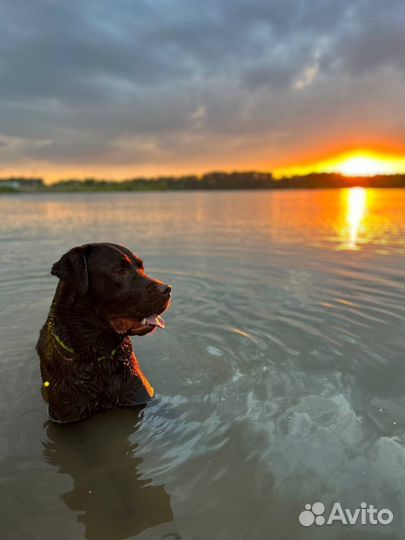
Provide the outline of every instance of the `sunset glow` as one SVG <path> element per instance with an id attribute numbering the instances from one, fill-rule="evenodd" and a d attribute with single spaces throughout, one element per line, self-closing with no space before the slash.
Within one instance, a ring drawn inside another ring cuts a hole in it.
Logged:
<path id="1" fill-rule="evenodd" d="M 13 1 L 6 0 L 2 20 L 7 27 L 0 37 L 5 56 L 0 74 L 2 80 L 0 142 L 0 178 L 26 177 L 41 178 L 48 184 L 70 179 L 100 179 L 115 181 L 138 178 L 198 176 L 213 172 L 250 172 L 271 173 L 276 178 L 327 172 L 347 177 L 405 173 L 403 129 L 403 83 L 402 18 L 382 2 L 370 9 L 367 2 L 341 2 L 333 0 L 327 10 L 322 2 L 282 2 L 264 0 L 233 2 L 221 0 L 194 8 L 193 2 L 158 2 L 153 10 L 147 2 L 123 2 L 122 10 L 113 2 L 66 2 L 50 2 L 24 2 L 33 6 L 21 23 Z"/>
<path id="2" fill-rule="evenodd" d="M 378 161 L 378 160 L 362 156 L 357 157 L 349 158 L 340 165 L 340 171 L 343 175 L 348 176 L 369 176 L 377 174 L 383 174 L 387 172 L 387 168 L 385 163 Z"/>
<path id="3" fill-rule="evenodd" d="M 354 176 L 367 176 L 397 174 L 403 174 L 405 171 L 405 157 L 400 155 L 392 154 L 386 154 L 368 150 L 358 150 L 335 155 L 325 159 L 285 168 L 280 171 L 276 171 L 287 176 L 295 174 L 307 174 L 313 172 L 319 173 L 323 172 L 332 173 L 339 173 L 347 177 Z"/>
<path id="4" fill-rule="evenodd" d="M 336 171 L 346 176 L 370 176 L 382 174 L 393 174 L 404 171 L 404 159 L 397 157 L 380 155 L 367 152 L 369 153 L 357 153 L 343 157 L 342 161 L 336 165 Z"/>

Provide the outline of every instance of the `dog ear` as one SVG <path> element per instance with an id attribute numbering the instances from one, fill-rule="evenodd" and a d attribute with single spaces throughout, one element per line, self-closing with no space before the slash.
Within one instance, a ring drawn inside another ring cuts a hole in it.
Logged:
<path id="1" fill-rule="evenodd" d="M 82 294 L 87 292 L 89 286 L 87 262 L 86 258 L 87 252 L 87 245 L 73 248 L 63 255 L 60 260 L 53 264 L 51 271 L 51 274 L 56 276 L 64 282 L 77 290 Z"/>

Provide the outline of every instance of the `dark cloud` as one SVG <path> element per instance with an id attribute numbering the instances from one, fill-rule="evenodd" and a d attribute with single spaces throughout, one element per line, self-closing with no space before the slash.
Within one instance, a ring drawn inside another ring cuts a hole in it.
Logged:
<path id="1" fill-rule="evenodd" d="M 233 151 L 264 164 L 267 154 L 267 167 L 290 160 L 318 146 L 342 137 L 357 144 L 378 141 L 384 136 L 391 145 L 398 145 L 403 122 L 399 111 L 403 104 L 402 57 L 404 46 L 404 8 L 402 0 L 370 0 L 211 0 L 204 1 L 146 0 L 87 1 L 4 0 L 0 6 L 0 158 L 3 165 L 30 163 L 40 165 L 91 166 L 107 165 L 136 167 L 141 163 L 171 167 L 183 163 L 191 169 L 231 164 Z"/>

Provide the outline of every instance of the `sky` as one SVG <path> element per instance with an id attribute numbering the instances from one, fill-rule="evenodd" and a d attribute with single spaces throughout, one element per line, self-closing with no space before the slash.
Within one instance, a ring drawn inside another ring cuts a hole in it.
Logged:
<path id="1" fill-rule="evenodd" d="M 254 170 L 282 172 L 308 167 L 347 152 L 367 150 L 402 159 L 404 152 L 404 104 L 405 96 L 403 54 L 405 44 L 403 0 L 130 0 L 60 1 L 2 0 L 0 9 L 0 175 L 33 174 L 51 180 L 76 176 L 119 178 L 146 175 L 200 173 L 211 170 Z"/>

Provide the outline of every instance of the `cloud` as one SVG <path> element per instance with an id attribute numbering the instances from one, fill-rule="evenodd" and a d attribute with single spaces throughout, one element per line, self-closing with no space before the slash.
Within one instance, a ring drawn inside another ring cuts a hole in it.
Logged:
<path id="1" fill-rule="evenodd" d="M 139 1 L 73 0 L 69 2 L 5 0 L 0 4 L 0 110 L 2 138 L 0 144 L 3 165 L 9 167 L 19 162 L 50 166 L 99 168 L 106 165 L 137 168 L 140 163 L 167 165 L 169 171 L 180 164 L 190 170 L 222 165 L 239 167 L 256 163 L 268 169 L 336 144 L 340 137 L 348 141 L 378 142 L 384 137 L 389 146 L 401 145 L 399 109 L 403 102 L 402 65 L 404 8 L 401 0 L 392 0 L 389 10 L 384 0 L 210 0 L 205 2 L 170 0 Z"/>

